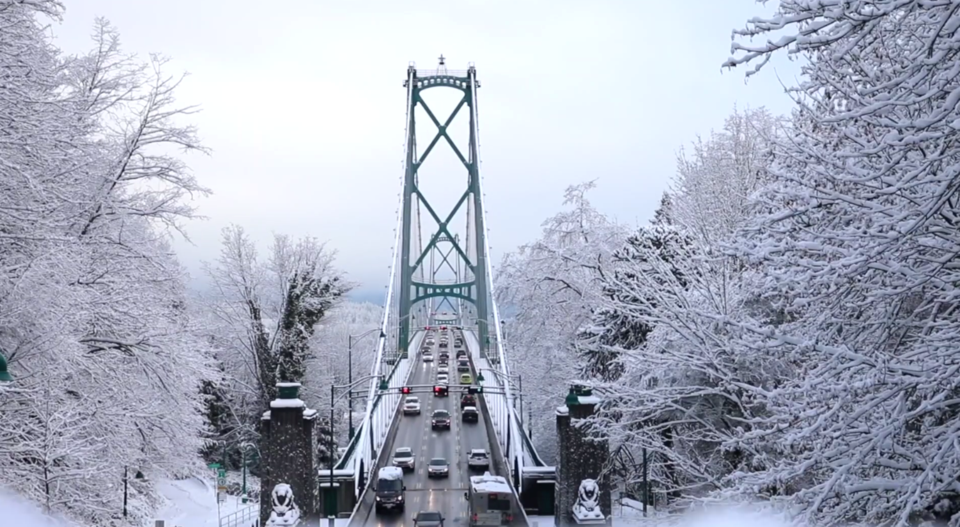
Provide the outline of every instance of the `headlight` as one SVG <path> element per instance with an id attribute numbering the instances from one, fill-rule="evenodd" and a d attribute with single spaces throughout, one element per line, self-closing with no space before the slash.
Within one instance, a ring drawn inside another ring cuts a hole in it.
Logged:
<path id="1" fill-rule="evenodd" d="M 379 497 L 376 497 L 376 501 L 381 501 L 381 497 L 377 496 Z"/>

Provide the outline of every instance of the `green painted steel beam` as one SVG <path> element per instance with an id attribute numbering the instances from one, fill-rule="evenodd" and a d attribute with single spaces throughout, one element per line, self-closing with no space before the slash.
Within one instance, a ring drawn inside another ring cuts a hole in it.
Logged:
<path id="1" fill-rule="evenodd" d="M 469 189 L 463 193 L 456 204 L 443 221 L 439 216 L 417 187 L 414 192 L 419 196 L 420 202 L 427 208 L 428 212 L 438 224 L 438 230 L 431 237 L 430 241 L 416 261 L 413 267 L 414 270 L 420 266 L 428 254 L 431 249 L 435 248 L 441 236 L 446 235 L 456 251 L 469 269 L 476 274 L 476 269 L 466 253 L 460 246 L 449 231 L 447 227 L 461 207 L 471 195 Z"/>
<path id="2" fill-rule="evenodd" d="M 474 304 L 477 300 L 469 296 L 452 293 L 429 293 L 424 295 L 415 297 L 413 300 L 414 303 L 426 300 L 432 298 L 445 298 L 460 299 Z"/>

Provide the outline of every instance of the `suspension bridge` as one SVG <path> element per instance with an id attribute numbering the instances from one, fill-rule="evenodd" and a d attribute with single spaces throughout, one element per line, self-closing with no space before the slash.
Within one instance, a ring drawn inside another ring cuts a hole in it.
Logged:
<path id="1" fill-rule="evenodd" d="M 448 525 L 534 525 L 563 507 L 566 517 L 575 508 L 588 524 L 604 520 L 581 506 L 602 500 L 609 511 L 609 493 L 583 501 L 604 462 L 605 445 L 581 439 L 569 419 L 587 417 L 596 403 L 588 391 L 573 390 L 557 411 L 561 472 L 543 462 L 525 430 L 521 379 L 511 371 L 488 245 L 480 157 L 477 69 L 471 64 L 467 70 L 448 70 L 442 55 L 438 68 L 425 70 L 410 64 L 405 75 L 406 105 L 404 157 L 392 261 L 374 358 L 366 374 L 331 389 L 330 420 L 337 398 L 362 392 L 365 403 L 361 419 L 351 419 L 350 440 L 333 466 L 316 467 L 315 410 L 306 409 L 298 398 L 299 385 L 280 385 L 280 397 L 264 415 L 261 510 L 256 524 L 309 525 L 313 523 L 283 523 L 289 493 L 296 494 L 299 507 L 339 525 L 412 525 L 420 511 L 438 511 Z M 428 196 L 429 180 L 438 177 L 456 187 L 446 207 Z M 478 518 L 475 493 L 487 479 L 498 484 L 484 491 L 496 518 Z M 457 100 L 449 115 L 436 115 L 431 90 L 445 90 Z M 443 148 L 449 148 L 457 162 L 441 171 L 424 171 Z M 448 415 L 450 424 L 436 429 L 432 417 Z M 421 150 L 417 140 L 419 127 L 431 138 Z M 456 119 L 467 126 L 462 134 L 451 133 Z M 250 527 L 245 520 L 231 521 L 221 527 Z M 392 472 L 394 496 L 383 495 Z M 557 485 L 558 471 L 575 485 Z M 431 477 L 444 462 L 447 467 L 440 478 Z M 475 463 L 480 450 L 485 452 L 486 462 Z M 380 514 L 388 506 L 400 514 Z"/>
<path id="2" fill-rule="evenodd" d="M 490 454 L 489 473 L 506 477 L 518 501 L 534 508 L 545 499 L 537 493 L 545 488 L 536 482 L 553 478 L 553 467 L 544 466 L 524 429 L 519 388 L 509 366 L 487 240 L 480 157 L 478 93 L 480 85 L 474 65 L 463 71 L 448 70 L 442 57 L 438 68 L 426 70 L 410 65 L 404 85 L 406 89 L 405 156 L 393 258 L 380 338 L 370 371 L 367 404 L 363 420 L 334 471 L 335 478 L 346 486 L 337 492 L 337 516 L 349 515 L 351 526 L 390 523 L 408 524 L 419 510 L 438 510 L 451 520 L 468 516 L 464 494 L 469 484 L 468 452 L 481 448 Z M 478 394 L 479 422 L 472 426 L 461 422 L 458 383 L 461 379 L 450 362 L 449 398 L 433 397 L 438 362 L 423 362 L 420 352 L 428 328 L 462 327 L 463 343 L 469 357 L 471 383 Z M 417 457 L 414 473 L 403 478 L 407 491 L 405 512 L 399 517 L 377 517 L 373 487 L 379 468 L 390 465 L 396 448 L 409 447 Z M 431 201 L 421 180 L 422 167 L 430 163 L 432 152 L 449 146 L 462 166 L 459 174 L 444 174 L 464 182 L 456 202 L 446 207 Z M 434 89 L 459 92 L 459 101 L 449 115 L 436 115 L 425 94 Z M 423 419 L 405 417 L 399 408 L 408 393 L 420 394 Z M 426 468 L 431 458 L 443 457 L 451 463 L 449 477 L 429 480 Z M 447 409 L 452 416 L 451 431 L 432 431 L 429 416 L 433 409 Z M 469 120 L 467 144 L 457 144 L 449 131 L 456 118 Z M 417 142 L 418 126 L 435 130 L 432 140 L 420 151 Z M 513 523 L 526 524 L 522 506 Z M 454 230 L 455 218 L 466 223 Z"/>

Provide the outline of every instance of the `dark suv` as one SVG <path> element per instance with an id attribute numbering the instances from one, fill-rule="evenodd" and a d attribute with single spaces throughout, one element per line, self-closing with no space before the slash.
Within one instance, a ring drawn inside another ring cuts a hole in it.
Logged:
<path id="1" fill-rule="evenodd" d="M 468 406 L 462 409 L 462 418 L 464 422 L 479 423 L 479 412 L 474 406 Z"/>
<path id="2" fill-rule="evenodd" d="M 476 397 L 471 394 L 465 394 L 461 397 L 460 404 L 461 409 L 470 406 L 476 407 L 477 403 Z"/>
<path id="3" fill-rule="evenodd" d="M 432 430 L 445 429 L 450 431 L 451 425 L 451 419 L 448 410 L 438 409 L 433 411 L 431 424 Z"/>

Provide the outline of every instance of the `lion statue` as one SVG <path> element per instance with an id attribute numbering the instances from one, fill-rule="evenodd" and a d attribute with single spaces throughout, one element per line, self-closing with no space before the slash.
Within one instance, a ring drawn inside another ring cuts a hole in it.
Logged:
<path id="1" fill-rule="evenodd" d="M 286 526 L 294 526 L 298 524 L 300 519 L 300 512 L 295 502 L 292 488 L 287 484 L 282 483 L 276 485 L 273 490 L 271 496 L 273 509 L 267 522 L 267 526 L 275 527 Z"/>
<path id="2" fill-rule="evenodd" d="M 581 481 L 578 493 L 578 497 L 573 507 L 574 516 L 578 521 L 601 522 L 604 520 L 604 516 L 600 509 L 600 490 L 596 481 L 591 479 L 586 479 Z"/>

